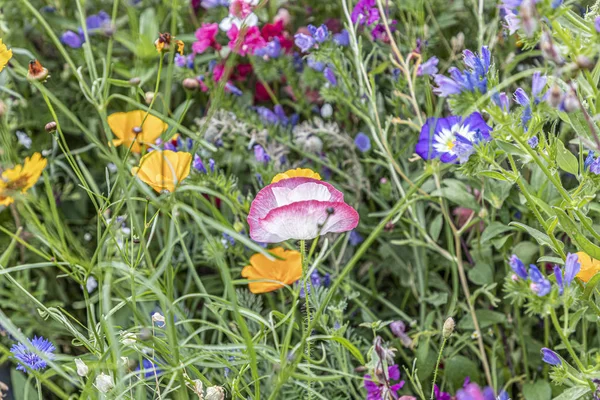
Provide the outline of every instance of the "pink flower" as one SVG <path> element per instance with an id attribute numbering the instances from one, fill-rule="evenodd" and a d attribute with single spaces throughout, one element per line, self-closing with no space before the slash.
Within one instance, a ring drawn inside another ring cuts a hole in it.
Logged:
<path id="1" fill-rule="evenodd" d="M 356 210 L 344 202 L 343 194 L 331 185 L 317 179 L 300 176 L 280 180 L 265 187 L 258 193 L 251 205 L 248 220 L 250 231 L 250 237 L 257 242 L 275 243 L 291 239 L 302 240 L 313 239 L 320 235 L 332 232 L 344 232 L 354 229 L 358 224 L 359 216 Z"/>
<path id="2" fill-rule="evenodd" d="M 222 46 L 215 40 L 219 30 L 218 24 L 214 23 L 204 23 L 201 27 L 196 30 L 195 34 L 197 41 L 192 44 L 192 49 L 194 53 L 202 53 L 211 47 L 218 49 Z"/>
<path id="3" fill-rule="evenodd" d="M 245 0 L 232 0 L 230 4 L 229 11 L 230 14 L 242 20 L 246 18 L 252 11 L 252 5 L 249 1 Z"/>
<path id="4" fill-rule="evenodd" d="M 261 34 L 260 30 L 255 26 L 250 27 L 246 30 L 245 35 L 242 39 L 241 43 L 239 43 L 239 35 L 240 31 L 236 25 L 233 25 L 227 33 L 228 38 L 230 39 L 229 46 L 232 51 L 240 55 L 244 56 L 248 54 L 253 54 L 255 50 L 265 47 L 266 43 Z"/>
<path id="5" fill-rule="evenodd" d="M 223 75 L 225 69 L 225 65 L 223 64 L 218 64 L 214 66 L 213 71 L 213 80 L 216 82 L 220 81 Z"/>

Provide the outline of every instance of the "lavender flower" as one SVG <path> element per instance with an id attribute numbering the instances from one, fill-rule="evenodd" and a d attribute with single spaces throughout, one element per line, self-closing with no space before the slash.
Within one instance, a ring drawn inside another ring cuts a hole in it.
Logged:
<path id="1" fill-rule="evenodd" d="M 199 155 L 197 154 L 194 155 L 193 164 L 193 168 L 199 172 L 204 174 L 208 173 L 208 172 L 203 163 Z"/>
<path id="2" fill-rule="evenodd" d="M 561 365 L 562 364 L 562 360 L 560 358 L 557 353 L 556 353 L 550 349 L 546 348 L 541 348 L 542 361 L 550 365 L 557 366 Z"/>
<path id="3" fill-rule="evenodd" d="M 296 46 L 300 48 L 301 51 L 305 53 L 309 51 L 309 50 L 313 48 L 316 42 L 315 41 L 312 37 L 302 33 L 299 33 L 294 36 Z"/>
<path id="4" fill-rule="evenodd" d="M 54 351 L 56 350 L 53 344 L 45 338 L 34 336 L 33 341 L 32 339 L 28 339 L 29 344 L 35 348 L 35 352 L 31 351 L 25 344 L 21 343 L 16 344 L 11 347 L 11 353 L 13 354 L 14 358 L 18 360 L 19 364 L 15 369 L 25 372 L 29 369 L 34 370 L 41 370 L 47 368 L 47 363 L 37 354 L 43 354 L 44 357 L 51 360 L 55 357 Z"/>
<path id="5" fill-rule="evenodd" d="M 539 140 L 537 136 L 534 136 L 530 138 L 527 143 L 533 149 L 537 148 L 537 147 L 539 144 Z"/>
<path id="6" fill-rule="evenodd" d="M 182 68 L 194 69 L 194 55 L 192 54 L 186 55 L 188 56 L 183 56 L 177 53 L 175 56 L 174 62 L 177 67 Z"/>
<path id="7" fill-rule="evenodd" d="M 354 24 L 358 23 L 361 25 L 366 25 L 368 26 L 379 20 L 379 12 L 376 5 L 376 0 L 359 0 L 359 1 L 354 8 L 351 14 L 351 19 Z"/>
<path id="8" fill-rule="evenodd" d="M 141 367 L 141 369 L 139 365 L 137 366 L 136 371 L 141 371 L 146 379 L 153 378 L 157 375 L 161 374 L 162 372 L 158 367 L 156 364 L 156 361 L 152 361 L 146 358 L 143 358 Z"/>
<path id="9" fill-rule="evenodd" d="M 258 144 L 254 146 L 254 152 L 255 158 L 257 162 L 262 163 L 266 165 L 270 160 L 271 159 L 262 146 Z"/>
<path id="10" fill-rule="evenodd" d="M 564 271 L 564 282 L 566 286 L 570 286 L 572 282 L 581 269 L 581 265 L 579 261 L 579 258 L 577 254 L 568 253 L 566 259 Z"/>
<path id="11" fill-rule="evenodd" d="M 356 246 L 364 241 L 364 239 L 357 230 L 352 230 L 350 233 L 349 238 L 349 242 L 351 246 Z"/>
<path id="12" fill-rule="evenodd" d="M 555 265 L 553 269 L 557 284 L 559 288 L 559 295 L 562 295 L 564 291 L 564 288 L 563 275 L 562 271 L 558 265 Z"/>
<path id="13" fill-rule="evenodd" d="M 590 150 L 584 162 L 584 170 L 587 170 L 591 165 L 594 161 L 595 152 L 592 150 Z"/>
<path id="14" fill-rule="evenodd" d="M 322 24 L 321 26 L 317 27 L 316 27 L 312 25 L 308 25 L 308 29 L 312 36 L 314 40 L 318 43 L 322 43 L 326 41 L 329 37 L 329 31 L 326 25 Z"/>
<path id="15" fill-rule="evenodd" d="M 307 56 L 307 65 L 312 69 L 318 72 L 323 72 L 325 68 L 325 64 L 322 62 L 316 60 L 313 56 L 309 56 L 308 58 Z"/>
<path id="16" fill-rule="evenodd" d="M 594 25 L 596 32 L 600 33 L 600 16 L 597 16 L 594 21 Z"/>
<path id="17" fill-rule="evenodd" d="M 215 172 L 215 168 L 216 164 L 214 160 L 215 159 L 210 158 L 209 161 L 209 168 L 212 174 L 213 173 Z"/>
<path id="18" fill-rule="evenodd" d="M 281 54 L 281 44 L 279 38 L 275 37 L 271 42 L 267 43 L 263 48 L 257 49 L 254 53 L 255 56 L 262 57 L 266 59 L 273 58 L 278 58 Z"/>
<path id="19" fill-rule="evenodd" d="M 437 86 L 433 92 L 440 96 L 445 97 L 455 94 L 459 94 L 466 91 L 473 92 L 478 91 L 484 95 L 487 91 L 487 74 L 489 70 L 491 62 L 491 55 L 487 47 L 483 46 L 479 55 L 476 54 L 469 50 L 463 51 L 463 62 L 467 68 L 463 72 L 455 67 L 449 68 L 450 78 L 439 74 L 434 76 L 434 81 Z"/>
<path id="20" fill-rule="evenodd" d="M 274 125 L 278 122 L 278 118 L 276 114 L 271 110 L 265 107 L 261 106 L 257 107 L 256 106 L 256 111 L 260 119 L 263 123 Z"/>
<path id="21" fill-rule="evenodd" d="M 336 45 L 340 46 L 344 46 L 344 47 L 349 45 L 349 35 L 348 31 L 345 29 L 338 33 L 333 35 L 333 40 Z"/>
<path id="22" fill-rule="evenodd" d="M 368 152 L 371 148 L 371 144 L 369 136 L 363 133 L 364 132 L 359 132 L 355 138 L 354 142 L 357 149 L 363 153 Z"/>
<path id="23" fill-rule="evenodd" d="M 328 67 L 326 67 L 323 72 L 324 76 L 329 82 L 332 86 L 337 86 L 337 79 L 332 69 Z"/>
<path id="24" fill-rule="evenodd" d="M 493 102 L 504 112 L 508 112 L 510 108 L 510 99 L 505 92 L 498 93 L 496 92 L 491 97 Z"/>
<path id="25" fill-rule="evenodd" d="M 434 56 L 430 58 L 425 62 L 419 65 L 418 69 L 417 70 L 417 76 L 426 76 L 433 75 L 437 74 L 438 70 L 437 66 L 439 62 L 438 58 Z"/>
<path id="26" fill-rule="evenodd" d="M 529 275 L 531 279 L 532 283 L 530 285 L 531 290 L 540 297 L 546 296 L 551 290 L 551 284 L 549 280 L 545 278 L 539 270 L 535 265 L 530 265 L 529 270 Z"/>
<path id="27" fill-rule="evenodd" d="M 63 33 L 60 38 L 60 41 L 67 46 L 75 49 L 77 48 L 81 48 L 84 42 L 84 38 L 83 38 L 78 34 L 70 30 Z"/>

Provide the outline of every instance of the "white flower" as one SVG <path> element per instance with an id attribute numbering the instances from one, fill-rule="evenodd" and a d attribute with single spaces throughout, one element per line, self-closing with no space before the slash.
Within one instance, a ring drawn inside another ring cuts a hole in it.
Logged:
<path id="1" fill-rule="evenodd" d="M 133 333 L 129 332 L 121 332 L 121 343 L 122 343 L 126 346 L 131 346 L 137 343 L 137 336 Z"/>
<path id="2" fill-rule="evenodd" d="M 152 315 L 152 319 L 153 323 L 156 322 L 158 322 L 158 326 L 162 328 L 163 327 L 165 326 L 165 317 L 159 313 L 157 312 L 156 312 Z"/>
<path id="3" fill-rule="evenodd" d="M 89 369 L 85 363 L 80 359 L 79 358 L 74 360 L 76 365 L 77 370 L 77 374 L 82 377 L 86 377 L 89 372 Z"/>
<path id="4" fill-rule="evenodd" d="M 16 131 L 16 135 L 18 140 L 18 143 L 24 146 L 24 147 L 28 149 L 31 147 L 32 141 L 32 140 L 25 132 L 21 131 Z"/>
<path id="5" fill-rule="evenodd" d="M 223 400 L 224 398 L 224 389 L 220 386 L 211 386 L 213 387 L 208 387 L 206 391 L 206 395 L 205 400 Z"/>
<path id="6" fill-rule="evenodd" d="M 333 110 L 331 104 L 327 103 L 323 105 L 320 111 L 322 117 L 327 119 L 328 118 L 332 116 Z"/>
<path id="7" fill-rule="evenodd" d="M 88 293 L 92 293 L 98 286 L 98 282 L 96 280 L 93 276 L 89 276 L 86 282 L 86 288 L 88 292 Z"/>
<path id="8" fill-rule="evenodd" d="M 258 17 L 255 13 L 250 13 L 245 19 L 241 19 L 230 14 L 226 17 L 220 22 L 219 27 L 223 32 L 228 32 L 234 24 L 239 28 L 243 25 L 250 27 L 258 25 Z"/>
<path id="9" fill-rule="evenodd" d="M 114 381 L 112 377 L 112 376 L 102 373 L 96 377 L 95 383 L 95 387 L 102 393 L 106 393 L 110 391 L 114 386 Z"/>

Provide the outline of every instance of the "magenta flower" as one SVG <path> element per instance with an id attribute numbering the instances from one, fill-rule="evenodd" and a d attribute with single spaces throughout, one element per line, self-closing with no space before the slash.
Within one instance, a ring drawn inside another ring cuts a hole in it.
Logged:
<path id="1" fill-rule="evenodd" d="M 381 381 L 372 379 L 371 375 L 365 375 L 364 386 L 367 391 L 367 400 L 386 400 L 392 398 L 397 398 L 397 392 L 404 386 L 405 382 L 400 380 L 400 371 L 398 365 L 393 365 L 388 367 L 387 382 L 384 377 Z M 392 385 L 390 381 L 400 381 L 397 383 Z"/>
<path id="2" fill-rule="evenodd" d="M 356 210 L 344 202 L 343 194 L 331 185 L 311 177 L 299 176 L 294 176 L 274 182 L 259 191 L 251 205 L 248 220 L 250 231 L 250 236 L 255 242 L 274 243 L 285 241 L 290 239 L 301 240 L 313 239 L 320 235 L 333 232 L 337 233 L 352 230 L 358 225 L 359 216 Z"/>
<path id="3" fill-rule="evenodd" d="M 229 13 L 234 16 L 242 20 L 252 13 L 253 6 L 250 1 L 244 0 L 232 0 L 229 7 Z"/>
<path id="4" fill-rule="evenodd" d="M 368 26 L 379 20 L 379 13 L 376 4 L 376 0 L 360 0 L 356 5 L 353 10 L 351 14 L 351 19 L 354 24 L 358 23 L 362 25 L 366 25 Z"/>
<path id="5" fill-rule="evenodd" d="M 262 36 L 260 30 L 255 26 L 249 27 L 246 31 L 242 39 L 241 43 L 238 43 L 240 39 L 239 36 L 240 32 L 237 26 L 233 25 L 226 34 L 230 40 L 229 45 L 230 49 L 240 55 L 244 56 L 248 54 L 253 54 L 257 50 L 266 46 L 266 42 Z"/>
<path id="6" fill-rule="evenodd" d="M 218 33 L 219 29 L 218 24 L 214 23 L 204 23 L 201 27 L 196 30 L 195 34 L 197 41 L 192 44 L 192 49 L 194 53 L 202 53 L 211 47 L 218 49 L 220 49 L 220 45 L 215 38 Z"/>

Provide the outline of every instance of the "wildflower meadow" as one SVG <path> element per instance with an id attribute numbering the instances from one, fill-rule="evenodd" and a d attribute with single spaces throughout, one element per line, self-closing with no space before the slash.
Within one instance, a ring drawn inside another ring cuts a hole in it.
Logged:
<path id="1" fill-rule="evenodd" d="M 600 400 L 600 135 L 600 0 L 0 0 L 0 400 L 144 399 L 203 400 L 243 399 L 490 400 Z"/>

